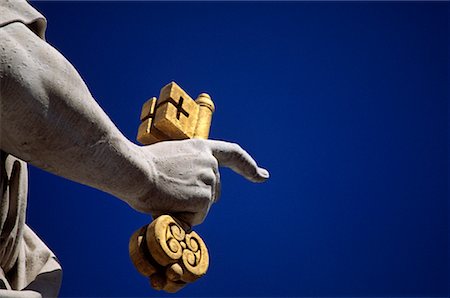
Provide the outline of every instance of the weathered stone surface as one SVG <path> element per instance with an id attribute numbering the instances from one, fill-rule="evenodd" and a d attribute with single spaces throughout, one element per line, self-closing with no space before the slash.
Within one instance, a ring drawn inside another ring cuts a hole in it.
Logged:
<path id="1" fill-rule="evenodd" d="M 191 226 L 199 224 L 204 220 L 212 204 L 218 199 L 220 181 L 218 171 L 219 165 L 229 167 L 254 182 L 262 182 L 268 178 L 268 171 L 258 167 L 255 161 L 238 145 L 220 141 L 194 139 L 156 143 L 150 146 L 140 146 L 127 139 L 112 122 L 94 99 L 85 83 L 70 62 L 58 51 L 44 40 L 45 18 L 37 12 L 24 0 L 0 0 L 0 38 L 2 45 L 0 49 L 0 151 L 15 158 L 19 163 L 25 161 L 47 171 L 79 183 L 87 185 L 108 193 L 124 201 L 136 210 L 156 217 L 162 214 L 177 214 L 177 219 Z M 18 242 L 27 243 L 47 256 L 50 263 L 32 265 L 26 262 L 29 252 L 20 244 L 6 248 L 5 254 L 25 270 L 23 274 L 14 274 L 7 268 L 2 268 L 0 277 L 12 295 L 30 286 L 39 294 L 52 296 L 59 287 L 58 278 L 54 276 L 39 280 L 39 274 L 54 271 L 58 266 L 51 253 L 37 237 L 25 237 L 25 233 L 17 233 Z M 174 291 L 181 285 L 172 280 L 168 281 L 161 277 L 159 283 L 169 291 Z M 26 188 L 16 181 L 5 186 L 4 193 L 9 193 L 11 185 L 19 185 L 15 191 L 26 199 Z M 18 215 L 10 219 L 13 226 L 11 230 L 24 230 L 26 226 Z M 6 201 L 3 193 L 0 200 L 2 210 L 0 217 L 8 213 L 5 206 L 21 204 L 17 201 Z M 3 177 L 16 177 L 6 170 L 6 165 L 2 161 L 0 168 Z M 150 268 L 141 268 L 141 272 L 150 273 Z M 169 276 L 175 276 L 176 271 L 174 267 Z M 8 232 L 0 226 L 0 234 Z M 206 104 L 197 108 L 211 108 Z M 23 257 L 17 257 L 22 250 Z M 196 121 L 195 130 L 200 125 Z M 25 122 L 23 115 L 27 115 Z"/>

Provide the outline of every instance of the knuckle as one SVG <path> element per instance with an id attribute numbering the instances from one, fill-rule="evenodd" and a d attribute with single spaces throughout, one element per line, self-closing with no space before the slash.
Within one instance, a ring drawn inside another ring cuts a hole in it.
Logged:
<path id="1" fill-rule="evenodd" d="M 216 177 L 213 173 L 209 173 L 207 174 L 203 174 L 200 178 L 204 185 L 205 184 L 208 188 L 214 186 L 216 183 Z"/>
<path id="2" fill-rule="evenodd" d="M 207 161 L 209 165 L 213 170 L 217 170 L 219 166 L 218 160 L 212 155 L 211 154 L 208 158 L 208 161 Z"/>
<path id="3" fill-rule="evenodd" d="M 199 185 L 198 195 L 197 195 L 199 207 L 202 208 L 206 205 L 208 205 L 211 199 L 210 184 L 206 184 L 206 183 L 203 185 Z"/>
<path id="4" fill-rule="evenodd" d="M 192 147 L 196 148 L 200 150 L 204 150 L 202 149 L 206 148 L 206 144 L 205 140 L 201 139 L 193 138 L 195 139 L 191 139 L 187 141 L 189 142 L 194 146 Z"/>
<path id="5" fill-rule="evenodd" d="M 202 213 L 198 212 L 200 213 L 196 213 L 193 217 L 191 223 L 193 226 L 201 224 L 205 220 L 206 216 L 206 214 Z"/>
<path id="6" fill-rule="evenodd" d="M 209 187 L 204 187 L 206 191 L 204 191 L 201 197 L 198 197 L 195 203 L 195 208 L 196 212 L 200 212 L 209 206 L 213 198 Z"/>
<path id="7" fill-rule="evenodd" d="M 204 210 L 208 208 L 208 207 L 211 203 L 213 198 L 212 197 L 211 192 L 207 197 L 208 199 L 203 201 L 203 203 L 201 207 L 202 207 L 201 210 Z"/>

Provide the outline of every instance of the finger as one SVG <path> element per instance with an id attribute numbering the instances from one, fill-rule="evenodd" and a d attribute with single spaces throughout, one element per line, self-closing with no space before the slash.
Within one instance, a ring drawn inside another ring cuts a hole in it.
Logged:
<path id="1" fill-rule="evenodd" d="M 194 214 L 193 218 L 192 216 L 192 222 L 191 220 L 192 226 L 200 225 L 199 224 L 203 223 L 207 216 L 209 212 L 211 205 L 212 204 L 208 204 L 207 206 L 200 211 Z"/>
<path id="2" fill-rule="evenodd" d="M 220 197 L 221 191 L 221 184 L 220 173 L 217 167 L 213 169 L 214 173 L 216 177 L 216 182 L 214 186 L 214 188 L 213 195 L 214 195 L 212 199 L 213 203 L 219 202 L 218 201 Z"/>
<path id="3" fill-rule="evenodd" d="M 259 167 L 254 159 L 244 150 L 237 144 L 221 141 L 214 140 L 210 140 L 208 142 L 213 155 L 218 161 L 221 166 L 228 167 L 237 173 L 243 176 L 249 180 L 255 182 L 263 182 L 269 178 L 269 174 L 267 170 Z"/>
<path id="4" fill-rule="evenodd" d="M 155 220 L 159 217 L 163 215 L 169 215 L 173 217 L 182 227 L 185 231 L 189 231 L 193 225 L 195 214 L 194 212 L 165 212 L 157 211 L 151 213 L 153 220 Z"/>
<path id="5" fill-rule="evenodd" d="M 158 201 L 163 205 L 156 208 L 151 208 L 150 212 L 153 218 L 154 219 L 165 214 L 169 214 L 187 213 L 182 216 L 186 218 L 185 223 L 191 223 L 199 220 L 193 218 L 197 216 L 189 215 L 190 214 L 204 213 L 212 202 L 211 185 L 205 185 L 201 186 L 198 184 L 193 184 L 191 185 L 172 185 L 171 187 L 174 193 L 182 195 L 182 199 L 168 198 L 167 197 L 155 196 L 153 200 Z M 212 176 L 211 172 L 210 176 Z"/>
<path id="6" fill-rule="evenodd" d="M 210 208 L 206 208 L 206 209 L 199 212 L 194 213 L 190 212 L 186 212 L 170 213 L 170 215 L 174 217 L 183 228 L 186 231 L 190 231 L 192 227 L 201 224 L 205 219 Z"/>
<path id="7" fill-rule="evenodd" d="M 200 209 L 195 212 L 184 212 L 186 211 L 181 212 L 169 213 L 170 214 L 174 217 L 180 222 L 182 223 L 183 227 L 187 231 L 192 227 L 200 224 L 204 221 L 206 217 L 209 212 L 212 202 L 208 203 L 210 204 L 205 204 L 203 208 Z"/>
<path id="8" fill-rule="evenodd" d="M 206 185 L 210 190 L 211 195 L 210 200 L 213 204 L 216 202 L 220 194 L 220 175 L 218 169 L 218 163 L 216 159 L 212 158 L 214 160 L 215 164 L 211 169 L 203 170 L 198 174 L 198 181 L 200 181 Z"/>
<path id="9" fill-rule="evenodd" d="M 205 183 L 210 186 L 211 186 L 211 202 L 216 203 L 220 197 L 221 189 L 220 177 L 219 166 L 218 160 L 214 157 L 211 156 L 210 158 L 206 159 L 202 156 L 202 158 L 197 161 L 196 162 L 196 163 L 201 164 L 203 163 L 206 167 L 212 170 L 212 172 L 209 177 L 210 177 L 209 183 Z M 207 148 L 206 145 L 205 148 Z"/>
<path id="10" fill-rule="evenodd" d="M 172 213 L 170 214 L 185 231 L 190 232 L 192 228 L 195 216 L 195 213 L 189 212 L 179 212 L 177 213 Z"/>

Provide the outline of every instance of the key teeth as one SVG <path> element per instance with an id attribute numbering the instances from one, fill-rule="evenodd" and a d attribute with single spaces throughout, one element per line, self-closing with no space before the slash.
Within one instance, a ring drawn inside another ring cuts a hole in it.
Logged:
<path id="1" fill-rule="evenodd" d="M 214 104 L 210 96 L 206 93 L 202 93 L 194 100 L 178 85 L 173 81 L 162 88 L 158 99 L 153 97 L 143 104 L 140 117 L 141 123 L 138 129 L 137 140 L 144 145 L 149 145 L 160 141 L 177 140 L 193 138 L 198 138 L 207 139 L 208 137 L 211 124 L 212 115 L 215 109 Z"/>

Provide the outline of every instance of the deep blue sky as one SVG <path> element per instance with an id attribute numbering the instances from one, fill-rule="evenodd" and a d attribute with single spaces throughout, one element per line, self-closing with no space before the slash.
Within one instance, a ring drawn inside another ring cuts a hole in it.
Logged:
<path id="1" fill-rule="evenodd" d="M 449 3 L 291 2 L 287 3 L 119 2 L 33 2 L 48 19 L 47 39 L 75 65 L 99 103 L 123 133 L 134 141 L 142 102 L 158 93 L 161 87 L 174 80 L 193 96 L 205 91 L 212 95 L 217 107 L 210 137 L 238 142 L 272 173 L 266 184 L 252 184 L 226 169 L 222 169 L 223 187 L 221 201 L 213 207 L 207 220 L 196 229 L 205 240 L 210 250 L 211 266 L 207 276 L 177 294 L 186 296 L 448 296 L 448 71 Z M 136 213 L 124 203 L 110 196 L 30 167 L 29 224 L 57 254 L 65 269 L 61 296 L 160 296 L 165 294 L 152 291 L 145 278 L 137 273 L 128 258 L 128 239 L 132 232 L 149 221 L 147 216 Z"/>

